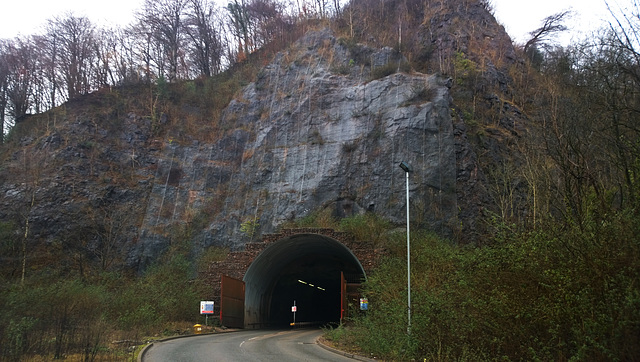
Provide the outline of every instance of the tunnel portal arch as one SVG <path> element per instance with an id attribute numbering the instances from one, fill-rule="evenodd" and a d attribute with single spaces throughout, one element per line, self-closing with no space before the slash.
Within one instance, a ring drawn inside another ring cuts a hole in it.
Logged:
<path id="1" fill-rule="evenodd" d="M 295 300 L 297 308 L 297 322 L 325 322 L 339 321 L 341 308 L 340 279 L 341 271 L 349 281 L 361 282 L 366 275 L 362 264 L 350 249 L 338 240 L 324 235 L 312 233 L 299 233 L 282 238 L 272 243 L 257 255 L 244 274 L 245 290 L 245 312 L 244 325 L 248 328 L 289 324 L 293 319 L 291 308 Z"/>

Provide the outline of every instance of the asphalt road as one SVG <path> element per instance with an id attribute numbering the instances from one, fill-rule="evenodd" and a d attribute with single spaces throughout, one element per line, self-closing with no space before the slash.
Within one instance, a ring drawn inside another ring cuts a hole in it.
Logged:
<path id="1" fill-rule="evenodd" d="M 157 342 L 147 350 L 143 357 L 143 362 L 151 362 L 230 361 L 276 361 L 280 362 L 295 361 L 353 361 L 355 360 L 327 350 L 316 343 L 316 339 L 323 333 L 320 329 L 306 329 L 304 330 L 253 330 L 197 336 L 169 340 L 162 342 Z"/>

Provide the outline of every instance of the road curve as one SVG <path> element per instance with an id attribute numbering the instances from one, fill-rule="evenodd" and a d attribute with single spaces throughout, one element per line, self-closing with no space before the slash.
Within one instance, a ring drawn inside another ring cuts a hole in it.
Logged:
<path id="1" fill-rule="evenodd" d="M 305 329 L 303 330 L 253 330 L 196 336 L 185 338 L 173 339 L 161 342 L 157 342 L 146 351 L 142 359 L 143 362 L 169 362 L 234 361 L 295 362 L 304 361 L 353 361 L 355 360 L 327 350 L 316 343 L 317 338 L 323 333 L 320 329 Z"/>

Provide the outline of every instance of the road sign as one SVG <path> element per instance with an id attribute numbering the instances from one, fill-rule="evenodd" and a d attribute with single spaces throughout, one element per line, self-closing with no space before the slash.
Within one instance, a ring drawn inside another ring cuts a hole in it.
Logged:
<path id="1" fill-rule="evenodd" d="M 368 310 L 368 298 L 360 298 L 360 310 Z"/>
<path id="2" fill-rule="evenodd" d="M 214 302 L 212 301 L 201 301 L 200 304 L 200 314 L 213 314 L 214 312 Z"/>

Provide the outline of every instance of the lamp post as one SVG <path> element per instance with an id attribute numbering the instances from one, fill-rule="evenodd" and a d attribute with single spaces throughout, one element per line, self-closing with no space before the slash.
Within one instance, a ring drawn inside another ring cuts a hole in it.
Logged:
<path id="1" fill-rule="evenodd" d="M 410 228 L 409 205 L 409 173 L 414 171 L 407 163 L 403 161 L 399 166 L 405 171 L 406 177 L 406 216 L 407 220 L 406 224 L 407 230 L 407 297 L 407 304 L 408 308 L 407 311 L 408 319 L 407 330 L 407 334 L 410 335 L 411 325 L 411 289 L 410 282 L 411 278 L 410 273 Z"/>

